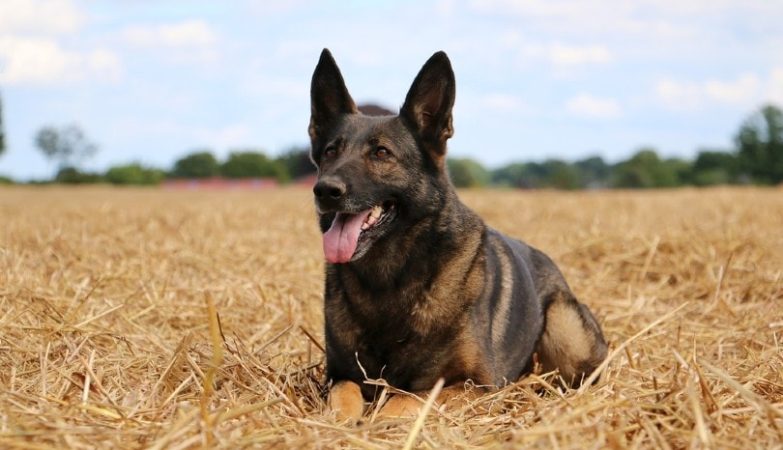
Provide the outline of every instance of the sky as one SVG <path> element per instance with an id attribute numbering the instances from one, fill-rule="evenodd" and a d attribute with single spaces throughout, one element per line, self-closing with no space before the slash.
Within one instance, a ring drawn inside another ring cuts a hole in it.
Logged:
<path id="1" fill-rule="evenodd" d="M 783 0 L 585 0 L 293 1 L 0 0 L 0 92 L 8 150 L 0 158 L 0 173 L 17 179 L 48 178 L 58 168 L 35 148 L 33 137 L 41 127 L 78 124 L 101 149 L 83 168 L 96 171 L 131 161 L 169 169 L 176 159 L 198 148 L 211 148 L 220 159 L 233 149 L 256 148 L 273 155 L 308 144 L 309 81 L 322 48 L 330 48 L 357 103 L 372 102 L 397 110 L 420 67 L 433 52 L 446 50 L 456 74 L 455 134 L 449 144 L 450 156 L 474 158 L 493 168 L 509 162 L 556 158 L 572 160 L 598 154 L 612 163 L 628 157 L 642 146 L 654 146 L 663 156 L 691 158 L 702 148 L 730 149 L 740 124 L 764 103 L 783 103 Z"/>

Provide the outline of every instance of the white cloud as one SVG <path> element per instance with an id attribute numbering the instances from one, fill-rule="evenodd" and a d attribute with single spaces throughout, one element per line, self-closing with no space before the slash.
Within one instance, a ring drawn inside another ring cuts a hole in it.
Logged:
<path id="1" fill-rule="evenodd" d="M 226 149 L 246 147 L 251 140 L 251 127 L 243 123 L 236 123 L 223 126 L 219 128 L 200 131 L 195 133 L 196 138 L 208 146 L 220 149 Z"/>
<path id="2" fill-rule="evenodd" d="M 584 93 L 576 96 L 567 101 L 566 106 L 566 110 L 570 113 L 578 116 L 594 118 L 603 118 L 601 119 L 614 118 L 620 116 L 622 112 L 620 105 L 615 99 L 599 97 Z"/>
<path id="3" fill-rule="evenodd" d="M 783 104 L 783 67 L 777 67 L 772 69 L 766 86 L 763 100 L 779 104 Z"/>
<path id="4" fill-rule="evenodd" d="M 208 23 L 201 20 L 188 20 L 183 22 L 159 25 L 134 25 L 126 28 L 120 33 L 127 44 L 139 47 L 157 47 L 161 46 L 182 48 L 187 47 L 212 47 L 217 41 L 217 34 Z"/>
<path id="5" fill-rule="evenodd" d="M 612 56 L 608 49 L 601 45 L 575 46 L 570 46 L 557 43 L 548 46 L 547 51 L 547 56 L 550 62 L 556 65 L 565 66 L 588 64 L 597 64 L 612 62 Z"/>
<path id="6" fill-rule="evenodd" d="M 557 41 L 546 43 L 528 41 L 518 33 L 514 31 L 502 34 L 499 39 L 502 45 L 508 49 L 517 51 L 519 55 L 519 62 L 525 66 L 533 61 L 545 61 L 559 69 L 585 65 L 607 64 L 614 61 L 614 57 L 609 48 L 601 44 L 567 44 Z"/>
<path id="7" fill-rule="evenodd" d="M 710 98 L 723 103 L 742 103 L 756 96 L 760 87 L 760 82 L 757 76 L 753 74 L 744 74 L 735 81 L 729 82 L 714 80 L 709 80 L 704 83 L 704 90 L 707 96 Z"/>
<path id="8" fill-rule="evenodd" d="M 439 14 L 443 16 L 451 16 L 455 12 L 457 7 L 456 0 L 438 0 L 435 5 L 435 11 Z"/>
<path id="9" fill-rule="evenodd" d="M 506 112 L 513 111 L 517 111 L 526 109 L 525 104 L 516 96 L 503 93 L 496 93 L 494 94 L 487 94 L 481 98 L 480 103 L 483 107 L 494 110 Z"/>
<path id="10" fill-rule="evenodd" d="M 77 50 L 65 48 L 62 44 L 62 39 L 73 36 L 86 24 L 87 15 L 71 0 L 1 0 L 0 5 L 0 83 L 14 84 L 53 85 L 85 80 L 116 81 L 122 75 L 122 64 L 116 53 L 102 48 L 86 50 Z"/>
<path id="11" fill-rule="evenodd" d="M 66 50 L 53 38 L 0 36 L 0 82 L 11 84 L 57 84 L 87 79 L 93 79 L 103 81 L 113 81 L 121 77 L 122 67 L 119 58 L 110 50 L 100 49 L 87 52 L 79 52 Z"/>
<path id="12" fill-rule="evenodd" d="M 481 13 L 506 15 L 511 14 L 535 19 L 535 23 L 543 23 L 554 29 L 580 31 L 602 29 L 606 26 L 614 24 L 614 30 L 627 31 L 651 31 L 655 29 L 678 33 L 687 28 L 671 22 L 672 19 L 696 19 L 708 17 L 720 17 L 730 14 L 734 16 L 773 18 L 783 13 L 783 5 L 779 2 L 739 2 L 735 0 L 691 0 L 686 2 L 667 0 L 638 0 L 634 2 L 618 2 L 614 0 L 469 0 L 470 8 Z"/>
<path id="13" fill-rule="evenodd" d="M 1 0 L 0 5 L 0 34 L 21 33 L 31 33 L 48 34 L 69 33 L 77 31 L 85 21 L 85 15 L 71 0 Z"/>
<path id="14" fill-rule="evenodd" d="M 657 99 L 670 109 L 679 110 L 689 110 L 699 107 L 702 101 L 702 93 L 700 87 L 695 83 L 680 82 L 669 79 L 659 80 L 655 88 Z"/>
<path id="15" fill-rule="evenodd" d="M 750 73 L 739 75 L 735 80 L 724 81 L 726 80 L 709 79 L 697 82 L 691 81 L 679 81 L 671 79 L 659 80 L 655 87 L 655 91 L 658 99 L 666 108 L 680 111 L 699 110 L 714 104 L 737 105 L 750 105 L 761 100 L 763 96 L 763 83 L 757 75 Z M 770 92 L 774 93 L 774 80 L 776 75 L 773 71 L 769 80 Z"/>
<path id="16" fill-rule="evenodd" d="M 123 69 L 121 61 L 118 55 L 110 50 L 102 49 L 97 49 L 92 51 L 81 57 L 90 73 L 105 81 L 117 81 L 122 75 Z"/>

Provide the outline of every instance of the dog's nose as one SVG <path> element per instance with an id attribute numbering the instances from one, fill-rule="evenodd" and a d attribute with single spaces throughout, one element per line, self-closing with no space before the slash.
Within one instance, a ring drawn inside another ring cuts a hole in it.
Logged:
<path id="1" fill-rule="evenodd" d="M 346 184 L 340 180 L 331 178 L 333 179 L 323 179 L 317 182 L 313 189 L 316 199 L 321 200 L 337 200 L 344 196 L 347 190 Z"/>

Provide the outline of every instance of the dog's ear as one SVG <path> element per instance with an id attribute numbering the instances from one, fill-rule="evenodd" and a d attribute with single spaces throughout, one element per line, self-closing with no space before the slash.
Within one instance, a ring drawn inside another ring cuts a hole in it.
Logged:
<path id="1" fill-rule="evenodd" d="M 413 82 L 399 115 L 405 120 L 416 130 L 427 150 L 438 165 L 442 167 L 446 151 L 446 141 L 453 135 L 452 110 L 455 98 L 455 77 L 449 60 L 445 52 L 439 51 L 430 57 L 424 65 Z"/>
<path id="2" fill-rule="evenodd" d="M 328 49 L 323 49 L 318 63 L 313 74 L 311 84 L 311 117 L 309 127 L 309 133 L 314 145 L 319 139 L 324 137 L 325 130 L 334 125 L 339 116 L 358 112 L 357 108 L 346 87 L 344 80 L 336 63 Z"/>

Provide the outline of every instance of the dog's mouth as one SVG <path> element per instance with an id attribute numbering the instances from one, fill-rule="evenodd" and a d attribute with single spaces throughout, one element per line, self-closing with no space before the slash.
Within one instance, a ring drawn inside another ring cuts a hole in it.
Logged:
<path id="1" fill-rule="evenodd" d="M 337 212 L 329 228 L 323 235 L 323 247 L 326 260 L 330 263 L 346 263 L 361 258 L 369 248 L 374 240 L 383 234 L 383 230 L 394 218 L 396 209 L 394 201 L 386 201 L 366 210 L 355 213 L 343 212 Z"/>

